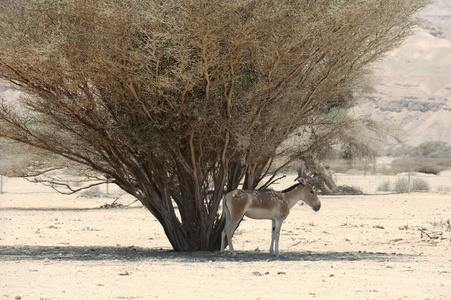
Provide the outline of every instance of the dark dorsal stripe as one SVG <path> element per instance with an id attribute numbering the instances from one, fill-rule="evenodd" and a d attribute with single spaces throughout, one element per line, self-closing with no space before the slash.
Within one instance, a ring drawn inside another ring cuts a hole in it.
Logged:
<path id="1" fill-rule="evenodd" d="M 282 189 L 282 193 L 286 193 L 291 191 L 293 190 L 300 185 L 301 185 L 301 183 L 297 183 L 292 186 L 283 190 Z"/>

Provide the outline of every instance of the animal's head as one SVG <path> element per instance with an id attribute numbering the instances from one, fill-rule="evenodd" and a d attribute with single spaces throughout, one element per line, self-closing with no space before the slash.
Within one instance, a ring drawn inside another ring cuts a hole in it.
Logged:
<path id="1" fill-rule="evenodd" d="M 317 210 L 318 212 L 321 207 L 321 202 L 318 197 L 317 194 L 316 188 L 310 185 L 304 178 L 300 177 L 296 178 L 303 186 L 303 191 L 302 200 L 312 208 L 316 213 Z"/>

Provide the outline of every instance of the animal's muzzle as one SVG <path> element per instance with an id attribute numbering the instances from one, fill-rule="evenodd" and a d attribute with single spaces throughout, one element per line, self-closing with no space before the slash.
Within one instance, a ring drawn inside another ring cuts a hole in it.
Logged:
<path id="1" fill-rule="evenodd" d="M 312 207 L 315 212 L 319 211 L 321 207 L 321 202 L 319 202 Z"/>

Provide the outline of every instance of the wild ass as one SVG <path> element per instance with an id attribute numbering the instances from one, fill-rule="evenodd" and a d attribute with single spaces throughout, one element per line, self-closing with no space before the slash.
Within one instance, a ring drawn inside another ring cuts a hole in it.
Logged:
<path id="1" fill-rule="evenodd" d="M 232 242 L 232 237 L 239 223 L 244 216 L 254 219 L 272 219 L 272 232 L 270 249 L 270 253 L 274 255 L 273 247 L 275 241 L 275 254 L 279 257 L 279 239 L 282 222 L 286 219 L 292 207 L 301 199 L 310 206 L 314 211 L 318 211 L 321 207 L 321 203 L 317 196 L 316 189 L 310 185 L 303 178 L 299 178 L 300 183 L 286 190 L 286 192 L 264 191 L 255 191 L 235 190 L 230 192 L 224 197 L 223 204 L 223 209 L 226 219 L 224 230 L 222 231 L 220 252 L 223 256 L 226 236 L 228 240 L 229 250 L 234 258 L 236 255 Z"/>

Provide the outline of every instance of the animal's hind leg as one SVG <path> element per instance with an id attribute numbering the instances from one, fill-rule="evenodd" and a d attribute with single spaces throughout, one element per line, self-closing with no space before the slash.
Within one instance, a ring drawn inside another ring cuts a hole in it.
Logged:
<path id="1" fill-rule="evenodd" d="M 222 256 L 224 252 L 225 243 L 226 233 L 224 229 L 221 234 L 221 243 L 220 252 L 221 256 Z"/>
<path id="2" fill-rule="evenodd" d="M 236 254 L 233 247 L 232 239 L 234 232 L 236 229 L 241 219 L 232 219 L 227 228 L 225 228 L 225 233 L 227 237 L 229 246 L 229 250 L 234 258 L 235 256 L 236 258 Z"/>

